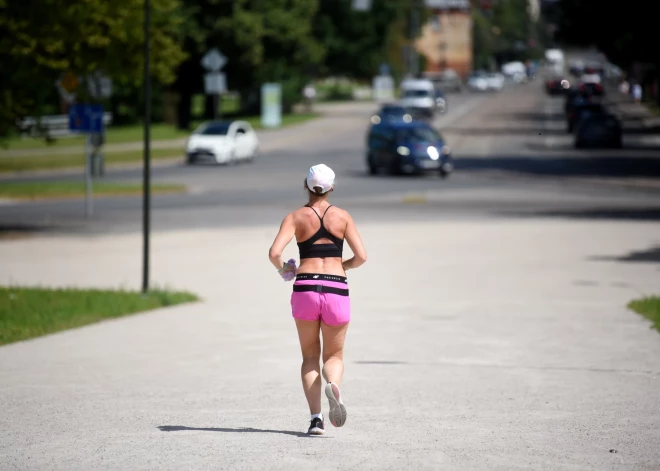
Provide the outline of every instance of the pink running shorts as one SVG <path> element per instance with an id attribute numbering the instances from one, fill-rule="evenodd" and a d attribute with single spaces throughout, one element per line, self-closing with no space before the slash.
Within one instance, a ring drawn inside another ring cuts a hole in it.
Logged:
<path id="1" fill-rule="evenodd" d="M 305 273 L 297 275 L 291 298 L 292 315 L 296 319 L 310 321 L 316 321 L 320 320 L 327 325 L 334 326 L 345 324 L 350 321 L 350 300 L 346 277 L 331 275 Z"/>

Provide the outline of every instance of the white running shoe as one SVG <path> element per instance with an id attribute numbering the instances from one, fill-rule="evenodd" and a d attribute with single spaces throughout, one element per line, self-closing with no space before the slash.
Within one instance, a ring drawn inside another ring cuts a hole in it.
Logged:
<path id="1" fill-rule="evenodd" d="M 328 383 L 325 388 L 325 392 L 328 399 L 330 408 L 328 417 L 332 425 L 336 427 L 340 427 L 344 425 L 347 419 L 347 411 L 341 399 L 339 387 L 332 383 Z"/>

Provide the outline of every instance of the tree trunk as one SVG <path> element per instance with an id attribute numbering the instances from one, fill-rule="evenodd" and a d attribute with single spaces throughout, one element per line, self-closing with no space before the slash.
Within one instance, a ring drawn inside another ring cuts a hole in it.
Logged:
<path id="1" fill-rule="evenodd" d="M 188 90 L 181 90 L 177 107 L 177 125 L 179 129 L 184 130 L 189 130 L 191 123 L 191 105 L 192 93 Z"/>

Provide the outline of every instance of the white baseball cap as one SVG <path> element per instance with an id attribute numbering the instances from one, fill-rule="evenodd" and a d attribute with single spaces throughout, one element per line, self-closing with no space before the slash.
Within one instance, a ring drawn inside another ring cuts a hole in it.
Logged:
<path id="1" fill-rule="evenodd" d="M 320 164 L 310 167 L 307 178 L 307 185 L 309 189 L 313 191 L 315 187 L 320 187 L 323 194 L 333 189 L 335 182 L 335 174 L 332 169 L 324 164 Z"/>

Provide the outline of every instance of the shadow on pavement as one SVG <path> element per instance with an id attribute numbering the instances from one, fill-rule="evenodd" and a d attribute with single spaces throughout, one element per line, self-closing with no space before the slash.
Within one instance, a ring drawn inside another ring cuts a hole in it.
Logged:
<path id="1" fill-rule="evenodd" d="M 43 233 L 56 230 L 57 228 L 53 226 L 34 225 L 15 223 L 4 223 L 0 221 L 0 239 L 9 239 L 27 237 L 34 234 Z"/>
<path id="2" fill-rule="evenodd" d="M 471 136 L 477 136 L 492 135 L 496 136 L 515 135 L 538 136 L 540 132 L 545 135 L 566 135 L 566 129 L 555 129 L 549 130 L 541 129 L 540 125 L 534 127 L 474 127 L 464 128 L 444 127 L 440 128 L 441 133 L 446 134 L 451 134 Z"/>
<path id="3" fill-rule="evenodd" d="M 635 177 L 648 178 L 660 178 L 660 154 L 646 157 L 633 157 L 617 152 L 617 155 L 592 157 L 588 155 L 556 156 L 538 157 L 534 158 L 521 156 L 500 156 L 484 157 L 456 156 L 455 165 L 457 172 L 474 172 L 492 170 L 508 171 L 515 173 L 542 176 L 553 176 L 606 177 L 629 178 Z"/>
<path id="4" fill-rule="evenodd" d="M 643 250 L 635 251 L 627 253 L 627 254 L 615 257 L 611 256 L 601 256 L 591 257 L 590 260 L 601 261 L 635 262 L 654 263 L 660 263 L 660 245 Z"/>
<path id="5" fill-rule="evenodd" d="M 518 112 L 503 114 L 495 114 L 491 115 L 492 118 L 500 121 L 505 118 L 512 118 L 517 120 L 526 121 L 540 122 L 545 121 L 566 121 L 566 116 L 562 113 L 545 113 L 540 111 L 538 112 Z"/>
<path id="6" fill-rule="evenodd" d="M 317 438 L 316 436 L 312 436 L 302 432 L 275 430 L 266 429 L 244 428 L 202 428 L 190 427 L 175 425 L 165 425 L 163 426 L 158 426 L 158 429 L 164 432 L 189 431 L 204 431 L 213 432 L 236 433 L 271 433 L 289 435 L 302 438 L 305 437 L 312 437 Z"/>
<path id="7" fill-rule="evenodd" d="M 519 212 L 502 212 L 499 214 L 509 216 L 563 218 L 574 219 L 613 220 L 648 221 L 660 221 L 660 207 L 654 207 L 616 208 L 600 208 L 573 210 L 555 210 L 541 211 Z"/>

